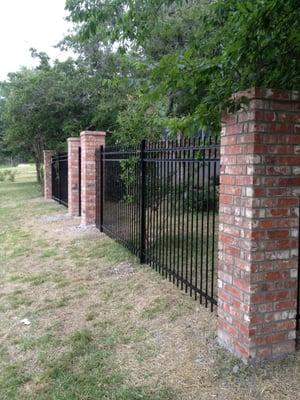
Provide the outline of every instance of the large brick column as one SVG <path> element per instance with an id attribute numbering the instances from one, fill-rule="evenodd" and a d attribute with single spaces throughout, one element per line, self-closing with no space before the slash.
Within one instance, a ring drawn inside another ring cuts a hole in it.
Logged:
<path id="1" fill-rule="evenodd" d="M 75 216 L 79 216 L 79 198 L 80 196 L 79 189 L 80 191 L 79 173 L 80 172 L 79 167 L 79 150 L 81 143 L 80 137 L 72 137 L 67 139 L 68 143 L 68 210 L 70 215 Z"/>
<path id="2" fill-rule="evenodd" d="M 81 200 L 82 208 L 81 223 L 84 225 L 94 225 L 96 222 L 96 169 L 95 150 L 100 146 L 105 144 L 105 132 L 85 131 L 80 134 L 81 140 L 81 158 L 82 162 L 81 175 Z"/>
<path id="3" fill-rule="evenodd" d="M 44 160 L 44 197 L 47 201 L 47 199 L 52 199 L 52 172 L 51 159 L 54 153 L 53 151 L 49 150 L 44 150 L 43 154 Z"/>
<path id="4" fill-rule="evenodd" d="M 224 116 L 221 143 L 220 226 L 219 246 L 218 339 L 221 344 L 244 360 L 272 358 L 294 353 L 295 349 L 295 327 L 298 248 L 300 178 L 300 92 L 267 90 L 256 88 L 236 95 L 248 97 L 249 104 L 244 111 Z"/>

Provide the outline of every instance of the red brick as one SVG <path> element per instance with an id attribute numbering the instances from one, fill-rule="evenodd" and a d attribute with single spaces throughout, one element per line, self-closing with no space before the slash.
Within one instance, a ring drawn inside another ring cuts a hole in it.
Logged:
<path id="1" fill-rule="evenodd" d="M 79 156 L 79 149 L 81 141 L 79 137 L 77 138 L 73 137 L 68 139 L 68 210 L 70 215 L 75 216 L 79 216 L 79 187 L 80 189 L 79 180 L 79 168 L 78 164 Z"/>
<path id="2" fill-rule="evenodd" d="M 237 161 L 236 160 L 236 156 L 234 155 L 223 155 L 222 154 L 221 159 L 222 164 L 231 165 L 235 165 Z"/>
<path id="3" fill-rule="evenodd" d="M 289 230 L 278 230 L 274 231 L 268 231 L 267 234 L 270 239 L 278 239 L 287 238 L 289 235 Z"/>
<path id="4" fill-rule="evenodd" d="M 249 292 L 250 290 L 250 282 L 246 280 L 234 278 L 233 281 L 233 286 L 234 286 L 246 292 Z"/>
<path id="5" fill-rule="evenodd" d="M 293 107 L 291 103 L 289 102 L 282 102 L 272 101 L 270 104 L 270 109 L 273 110 L 290 111 L 294 110 L 293 109 Z"/>
<path id="6" fill-rule="evenodd" d="M 241 187 L 229 185 L 221 185 L 220 188 L 219 193 L 230 195 L 239 196 L 241 195 Z"/>
<path id="7" fill-rule="evenodd" d="M 290 167 L 284 166 L 285 167 L 280 166 L 278 167 L 273 166 L 271 167 L 267 167 L 267 169 L 266 171 L 268 175 L 287 175 L 290 171 Z"/>
<path id="8" fill-rule="evenodd" d="M 52 199 L 52 165 L 51 161 L 54 154 L 54 152 L 50 150 L 44 150 L 43 154 L 44 160 L 44 197 L 47 201 L 47 199 Z"/>
<path id="9" fill-rule="evenodd" d="M 241 175 L 245 173 L 246 168 L 243 166 L 238 165 L 234 166 L 225 166 L 225 173 L 231 175 Z"/>
<path id="10" fill-rule="evenodd" d="M 96 173 L 95 150 L 102 145 L 105 145 L 105 132 L 90 132 L 86 131 L 81 133 L 81 142 L 82 154 L 81 158 L 82 162 L 82 168 L 81 172 L 82 182 L 82 210 L 81 223 L 84 225 L 95 224 L 96 220 L 96 187 L 95 183 Z"/>
<path id="11" fill-rule="evenodd" d="M 232 246 L 227 245 L 225 249 L 223 250 L 226 254 L 231 255 L 237 257 L 241 256 L 240 255 L 240 251 L 241 253 L 240 249 Z"/>
<path id="12" fill-rule="evenodd" d="M 298 246 L 298 241 L 294 239 L 291 239 L 287 240 L 280 240 L 276 241 L 277 250 L 278 249 L 290 249 L 297 248 Z"/>
<path id="13" fill-rule="evenodd" d="M 265 274 L 265 277 L 266 281 L 275 281 L 287 279 L 289 275 L 288 272 L 276 271 L 272 271 L 274 272 L 269 272 Z"/>
<path id="14" fill-rule="evenodd" d="M 269 122 L 273 122 L 276 121 L 277 117 L 276 113 L 274 112 L 268 111 L 270 112 L 266 112 L 265 111 L 264 116 L 265 121 Z"/>
<path id="15" fill-rule="evenodd" d="M 298 157 L 292 156 L 278 156 L 275 160 L 275 162 L 282 165 L 299 166 L 299 155 Z"/>
<path id="16" fill-rule="evenodd" d="M 290 352 L 288 334 L 295 329 L 295 320 L 276 321 L 281 312 L 295 312 L 295 305 L 297 278 L 292 278 L 291 269 L 297 269 L 297 256 L 290 251 L 298 248 L 297 237 L 291 237 L 291 228 L 297 229 L 298 217 L 295 210 L 298 206 L 298 195 L 300 188 L 300 179 L 295 168 L 300 166 L 300 130 L 295 126 L 299 121 L 299 113 L 295 111 L 295 101 L 292 92 L 255 88 L 235 95 L 239 97 L 245 94 L 250 100 L 249 111 L 239 112 L 236 117 L 228 120 L 221 143 L 222 163 L 222 173 L 226 172 L 226 178 L 220 180 L 220 210 L 219 219 L 222 224 L 219 245 L 221 270 L 224 271 L 223 279 L 233 284 L 223 283 L 219 290 L 219 297 L 223 299 L 222 310 L 219 319 L 220 331 L 232 338 L 227 344 L 233 352 L 245 359 L 253 358 L 262 359 L 271 357 L 273 353 Z M 232 331 L 232 326 L 238 327 L 238 336 Z M 271 347 L 274 342 L 279 347 Z"/>
<path id="17" fill-rule="evenodd" d="M 224 113 L 221 118 L 223 124 L 232 125 L 230 124 L 235 124 L 237 121 L 237 116 L 236 114 Z"/>
<path id="18" fill-rule="evenodd" d="M 230 146 L 231 145 L 236 144 L 236 136 L 225 136 L 227 137 L 222 137 L 222 145 L 225 149 L 225 153 L 226 151 L 226 146 Z"/>
<path id="19" fill-rule="evenodd" d="M 283 302 L 279 302 L 275 303 L 275 310 L 287 310 L 296 309 L 297 303 L 296 301 L 281 301 Z"/>
<path id="20" fill-rule="evenodd" d="M 238 176 L 233 178 L 237 179 L 236 180 L 236 185 L 245 186 L 252 185 L 253 183 L 254 178 L 251 176 Z"/>
<path id="21" fill-rule="evenodd" d="M 240 343 L 236 342 L 234 345 L 235 351 L 239 353 L 240 354 L 242 358 L 247 359 L 251 358 L 251 356 L 250 352 L 247 348 L 240 345 Z"/>
<path id="22" fill-rule="evenodd" d="M 236 178 L 235 176 L 221 175 L 220 178 L 220 183 L 226 185 L 234 185 L 235 183 Z"/>
<path id="23" fill-rule="evenodd" d="M 285 333 L 279 333 L 275 334 L 272 334 L 263 336 L 259 336 L 256 338 L 255 339 L 255 344 L 258 346 L 271 344 L 273 343 L 285 341 L 287 338 L 287 334 Z"/>
<path id="24" fill-rule="evenodd" d="M 288 198 L 278 199 L 278 206 L 284 206 L 288 207 L 293 206 L 297 206 L 299 205 L 299 201 L 298 198 L 294 197 L 295 198 Z"/>
<path id="25" fill-rule="evenodd" d="M 241 300 L 243 299 L 243 295 L 242 291 L 231 285 L 224 285 L 227 293 L 233 296 L 237 299 Z"/>
<path id="26" fill-rule="evenodd" d="M 282 142 L 289 143 L 295 145 L 300 144 L 300 135 L 290 134 L 282 138 Z"/>
<path id="27" fill-rule="evenodd" d="M 286 186 L 284 187 L 295 186 L 300 186 L 300 177 L 289 177 L 285 178 L 279 178 L 279 182 L 278 180 L 280 186 Z"/>
<path id="28" fill-rule="evenodd" d="M 288 217 L 290 213 L 289 214 L 289 209 L 276 209 L 274 208 L 269 210 L 269 214 L 274 217 Z"/>
<path id="29" fill-rule="evenodd" d="M 258 359 L 262 359 L 262 360 L 271 358 L 271 356 L 272 352 L 270 347 L 263 347 L 261 348 L 257 348 L 256 353 L 256 358 Z"/>
<path id="30" fill-rule="evenodd" d="M 294 114 L 290 113 L 280 113 L 279 116 L 279 121 L 281 122 L 296 123 L 300 123 L 300 115 L 297 113 Z"/>
<path id="31" fill-rule="evenodd" d="M 294 354 L 295 350 L 295 340 L 291 340 L 287 342 L 281 342 L 273 345 L 272 348 L 272 354 L 276 355 L 275 356 L 284 354 L 285 355 L 290 354 Z"/>
<path id="32" fill-rule="evenodd" d="M 229 146 L 226 150 L 226 154 L 228 155 L 232 155 L 241 154 L 243 151 L 243 147 L 240 145 L 233 145 Z"/>
<path id="33" fill-rule="evenodd" d="M 274 302 L 276 301 L 288 299 L 290 294 L 289 291 L 282 291 L 278 292 L 268 293 L 266 295 L 266 300 L 269 301 Z"/>
<path id="34" fill-rule="evenodd" d="M 233 196 L 229 195 L 221 194 L 220 197 L 220 204 L 232 204 L 233 202 Z"/>
<path id="35" fill-rule="evenodd" d="M 231 135 L 240 134 L 242 133 L 244 128 L 244 124 L 233 124 L 235 125 L 230 125 L 226 127 L 226 135 Z"/>

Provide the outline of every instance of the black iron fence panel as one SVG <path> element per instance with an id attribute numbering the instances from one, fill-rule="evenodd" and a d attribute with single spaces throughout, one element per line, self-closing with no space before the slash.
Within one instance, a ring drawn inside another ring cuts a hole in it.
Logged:
<path id="1" fill-rule="evenodd" d="M 96 224 L 98 228 L 112 238 L 116 239 L 128 248 L 132 252 L 139 257 L 140 254 L 140 238 L 141 234 L 140 230 L 141 212 L 141 197 L 140 193 L 141 183 L 139 155 L 139 150 L 134 148 L 121 150 L 111 147 L 106 147 L 105 149 L 101 148 L 96 152 L 97 178 L 97 206 L 96 210 L 97 218 Z"/>
<path id="2" fill-rule="evenodd" d="M 297 343 L 300 347 L 300 205 L 299 207 L 299 220 L 298 225 L 299 223 L 298 234 L 298 273 L 297 280 L 298 278 L 297 285 L 297 301 L 296 320 L 296 331 L 297 337 L 296 335 Z M 299 205 L 300 203 L 300 198 L 299 200 Z"/>
<path id="3" fill-rule="evenodd" d="M 79 147 L 78 150 L 78 215 L 81 216 L 82 211 L 82 207 L 81 190 L 82 186 L 81 179 L 81 147 Z"/>
<path id="4" fill-rule="evenodd" d="M 217 138 L 210 138 L 203 141 L 197 140 L 170 141 L 151 144 L 143 141 L 140 147 L 122 149 L 110 147 L 97 150 L 97 194 L 97 226 L 108 235 L 120 242 L 140 258 L 140 262 L 150 264 L 154 269 L 185 291 L 212 308 L 217 304 L 216 289 L 219 184 L 220 162 L 219 154 L 220 148 Z"/>
<path id="5" fill-rule="evenodd" d="M 52 157 L 52 198 L 57 201 L 61 204 L 68 206 L 68 153 L 62 153 L 64 154 L 59 154 Z"/>

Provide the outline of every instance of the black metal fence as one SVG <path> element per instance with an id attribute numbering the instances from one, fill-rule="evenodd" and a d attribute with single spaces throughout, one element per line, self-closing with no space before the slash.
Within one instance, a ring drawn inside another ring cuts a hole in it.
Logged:
<path id="1" fill-rule="evenodd" d="M 191 295 L 213 308 L 217 304 L 216 293 L 216 276 L 218 223 L 219 175 L 220 164 L 218 139 L 209 138 L 203 141 L 197 140 L 172 141 L 149 144 L 143 141 L 139 148 L 131 148 L 102 147 L 96 152 L 97 168 L 97 226 L 108 235 L 117 240 L 139 257 L 142 263 L 149 263 L 154 269 Z"/>
<path id="2" fill-rule="evenodd" d="M 82 208 L 81 191 L 81 186 L 82 188 L 81 181 L 81 147 L 79 147 L 78 150 L 78 215 L 81 216 Z"/>
<path id="3" fill-rule="evenodd" d="M 298 241 L 298 271 L 297 294 L 297 301 L 296 320 L 296 327 L 297 337 L 297 341 L 300 347 L 300 205 L 299 207 L 299 218 Z M 299 202 L 300 204 L 300 200 L 299 198 Z"/>
<path id="4" fill-rule="evenodd" d="M 59 154 L 52 157 L 52 198 L 57 201 L 61 204 L 68 206 L 68 153 L 62 153 L 64 154 Z"/>

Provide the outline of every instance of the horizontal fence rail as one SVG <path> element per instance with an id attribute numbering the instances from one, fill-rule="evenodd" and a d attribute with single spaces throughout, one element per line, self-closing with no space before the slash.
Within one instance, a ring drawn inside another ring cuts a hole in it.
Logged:
<path id="1" fill-rule="evenodd" d="M 68 153 L 64 153 L 53 156 L 51 161 L 52 173 L 52 199 L 53 199 L 63 205 L 68 207 Z"/>
<path id="2" fill-rule="evenodd" d="M 169 141 L 151 144 L 143 141 L 139 147 L 122 149 L 115 147 L 100 148 L 96 153 L 97 169 L 97 226 L 104 232 L 124 245 L 144 263 L 148 263 L 157 271 L 190 295 L 213 308 L 217 304 L 216 289 L 219 183 L 220 162 L 218 138 L 210 138 L 202 141 L 193 140 Z"/>

